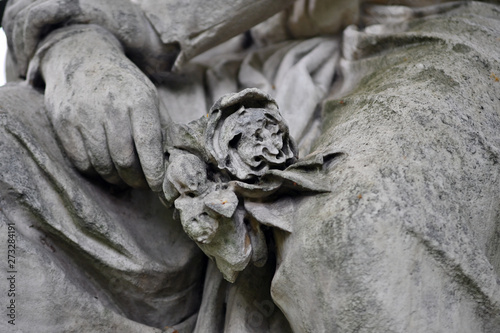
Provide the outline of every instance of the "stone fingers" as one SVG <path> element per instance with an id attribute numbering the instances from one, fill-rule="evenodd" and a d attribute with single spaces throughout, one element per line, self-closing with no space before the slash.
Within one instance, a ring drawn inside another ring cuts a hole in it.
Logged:
<path id="1" fill-rule="evenodd" d="M 158 102 L 156 96 L 147 96 L 151 94 L 147 94 L 141 100 L 136 101 L 136 105 L 140 105 L 140 108 L 129 109 L 129 115 L 132 128 L 132 134 L 144 175 L 150 187 L 153 191 L 161 191 L 164 175 L 164 167 L 161 128 L 158 109 Z"/>
<path id="2" fill-rule="evenodd" d="M 67 155 L 75 167 L 82 172 L 89 174 L 95 173 L 86 150 L 82 136 L 80 132 L 76 127 L 72 126 L 68 126 L 63 123 L 65 122 L 59 122 L 54 124 L 59 139 Z"/>
<path id="3" fill-rule="evenodd" d="M 127 184 L 132 187 L 137 188 L 147 187 L 147 183 L 140 165 L 138 154 L 135 147 L 131 133 L 131 126 L 128 120 L 128 116 L 126 113 L 123 118 L 120 122 L 109 122 L 105 124 L 105 129 L 106 139 L 111 159 L 117 171 L 120 178 Z"/>
<path id="4" fill-rule="evenodd" d="M 82 127 L 78 127 L 83 139 L 87 154 L 94 170 L 105 180 L 110 183 L 118 185 L 122 183 L 121 179 L 117 171 L 111 158 L 106 139 L 106 134 L 103 126 L 99 124 L 89 131 Z"/>

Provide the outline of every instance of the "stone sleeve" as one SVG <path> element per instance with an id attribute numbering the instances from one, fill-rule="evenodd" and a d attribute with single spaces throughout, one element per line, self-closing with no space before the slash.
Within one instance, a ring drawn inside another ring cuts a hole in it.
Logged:
<path id="1" fill-rule="evenodd" d="M 150 75 L 157 71 L 169 69 L 178 53 L 176 46 L 163 44 L 139 7 L 130 1 L 115 0 L 102 2 L 94 0 L 73 1 L 69 0 L 58 1 L 52 0 L 47 1 L 35 0 L 10 0 L 7 5 L 2 24 L 6 33 L 12 57 L 17 67 L 19 76 L 25 77 L 29 64 L 41 41 L 56 29 L 76 24 L 93 24 L 98 25 L 111 32 L 122 44 L 128 57 L 145 72 Z"/>
<path id="2" fill-rule="evenodd" d="M 178 44 L 180 48 L 180 53 L 174 65 L 174 69 L 179 68 L 191 58 L 249 29 L 291 5 L 294 1 L 288 0 L 257 0 L 253 1 L 241 0 L 220 0 L 206 1 L 200 0 L 187 2 L 182 0 L 171 0 L 167 1 L 157 0 L 143 0 L 138 2 L 159 34 L 162 41 L 166 44 Z"/>

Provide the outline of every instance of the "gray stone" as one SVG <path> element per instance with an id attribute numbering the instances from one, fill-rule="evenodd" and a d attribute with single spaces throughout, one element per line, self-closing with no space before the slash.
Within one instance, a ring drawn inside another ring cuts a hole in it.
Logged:
<path id="1" fill-rule="evenodd" d="M 386 5 L 339 1 L 218 1 L 216 8 L 205 2 L 159 1 L 94 1 L 10 0 L 4 21 L 14 65 L 24 81 L 0 88 L 0 248 L 5 255 L 14 253 L 16 261 L 0 260 L 3 309 L 15 299 L 15 327 L 6 315 L 0 322 L 1 332 L 283 332 L 496 332 L 500 330 L 500 262 L 499 215 L 500 102 L 499 5 L 479 2 L 450 2 L 424 7 L 429 1 L 403 1 Z"/>

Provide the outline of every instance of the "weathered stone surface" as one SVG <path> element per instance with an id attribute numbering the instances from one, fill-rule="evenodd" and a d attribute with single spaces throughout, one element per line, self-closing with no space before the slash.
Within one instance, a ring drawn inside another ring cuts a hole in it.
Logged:
<path id="1" fill-rule="evenodd" d="M 500 127 L 500 57 L 499 50 L 500 10 L 497 4 L 457 2 L 422 8 L 365 5 L 358 13 L 355 2 L 297 1 L 291 11 L 281 13 L 248 34 L 260 39 L 248 49 L 237 38 L 186 64 L 179 73 L 166 73 L 179 51 L 190 56 L 229 37 L 234 31 L 208 37 L 226 24 L 242 29 L 259 16 L 256 12 L 238 23 L 242 2 L 217 10 L 211 20 L 226 11 L 230 19 L 214 26 L 196 22 L 203 29 L 175 35 L 191 38 L 181 45 L 160 43 L 169 31 L 156 33 L 136 4 L 117 6 L 115 2 L 18 0 L 10 3 L 7 27 L 18 68 L 29 80 L 0 88 L 0 250 L 8 254 L 9 224 L 14 224 L 16 238 L 16 304 L 16 326 L 0 320 L 1 331 L 38 332 L 122 331 L 127 332 L 351 332 L 494 332 L 500 329 L 499 167 Z M 299 159 L 268 171 L 254 182 L 221 164 L 205 148 L 206 111 L 220 96 L 255 86 L 274 98 L 298 145 Z M 180 220 L 171 219 L 174 209 L 161 206 L 156 193 L 146 189 L 129 189 L 125 184 L 165 191 L 164 202 L 179 201 Z M 170 174 L 163 166 L 165 156 L 172 167 L 177 154 L 196 154 L 199 163 L 188 157 Z M 339 38 L 341 26 L 326 13 L 340 16 L 345 24 L 360 19 L 359 27 L 349 26 Z M 285 40 L 301 34 L 308 37 L 319 32 L 330 35 L 302 40 Z M 227 252 L 219 252 L 232 232 L 237 236 Z M 209 218 L 192 221 L 206 206 Z M 120 136 L 106 137 L 109 127 L 121 123 L 113 129 Z M 259 1 L 263 19 L 272 14 Z M 0 271 L 8 272 L 8 261 L 0 260 Z M 82 142 L 73 140 L 77 133 L 87 134 Z M 155 88 L 143 71 L 160 85 Z M 43 87 L 45 95 L 29 86 Z M 135 162 L 117 158 L 122 153 Z M 246 209 L 248 221 L 238 216 Z M 57 28 L 47 36 L 38 34 Z M 84 178 L 77 170 L 92 174 Z"/>
<path id="2" fill-rule="evenodd" d="M 312 168 L 323 169 L 324 158 L 307 158 L 303 161 L 297 161 L 296 147 L 276 103 L 270 96 L 254 88 L 221 97 L 213 106 L 207 115 L 187 124 L 170 124 L 165 128 L 166 137 L 165 142 L 167 174 L 163 184 L 165 201 L 174 203 L 184 230 L 189 237 L 194 240 L 207 256 L 214 261 L 226 280 L 233 283 L 251 260 L 255 266 L 262 267 L 268 259 L 268 248 L 265 234 L 260 225 L 274 227 L 290 232 L 294 213 L 294 194 L 326 192 L 323 182 L 326 178 L 321 171 L 310 175 Z"/>
<path id="3" fill-rule="evenodd" d="M 195 316 L 189 322 L 189 317 L 197 312 L 205 265 L 201 252 L 186 236 L 180 224 L 172 219 L 172 212 L 159 203 L 156 193 L 144 190 L 119 190 L 97 179 L 86 180 L 76 171 L 57 143 L 43 106 L 43 95 L 26 85 L 13 84 L 0 88 L 1 111 L 0 116 L 0 217 L 1 221 L 0 248 L 7 257 L 8 246 L 8 224 L 12 223 L 15 230 L 15 297 L 7 297 L 7 293 L 2 294 L 2 303 L 15 298 L 17 315 L 14 327 L 5 320 L 0 321 L 1 331 L 28 332 L 35 330 L 42 332 L 119 331 L 134 332 L 160 332 L 156 328 L 183 322 L 181 326 L 194 327 Z M 0 264 L 2 275 L 10 271 L 6 257 Z"/>
<path id="4" fill-rule="evenodd" d="M 442 15 L 416 19 L 391 26 L 366 29 L 382 33 L 359 32 L 356 46 L 361 57 L 342 61 L 344 73 L 361 79 L 349 93 L 326 101 L 324 108 L 323 132 L 314 149 L 335 148 L 346 153 L 346 160 L 329 168 L 333 192 L 302 199 L 292 234 L 282 236 L 278 242 L 281 260 L 273 280 L 272 295 L 297 332 L 495 332 L 499 328 L 498 229 L 500 205 L 498 189 L 500 132 L 500 83 L 494 78 L 500 69 L 496 38 L 500 29 L 498 8 L 493 5 L 473 4 L 454 4 L 459 7 Z"/>

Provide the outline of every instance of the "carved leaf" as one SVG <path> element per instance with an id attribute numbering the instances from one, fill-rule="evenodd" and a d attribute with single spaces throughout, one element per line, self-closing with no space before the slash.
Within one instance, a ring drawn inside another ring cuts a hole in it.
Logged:
<path id="1" fill-rule="evenodd" d="M 271 203 L 265 203 L 246 200 L 244 202 L 244 207 L 250 214 L 253 217 L 260 223 L 271 227 L 275 227 L 288 232 L 293 232 L 293 227 L 294 215 L 295 211 L 294 206 L 294 200 L 290 197 L 286 197 Z"/>
<path id="2" fill-rule="evenodd" d="M 238 198 L 232 190 L 221 190 L 212 192 L 207 195 L 204 200 L 205 205 L 213 211 L 227 218 L 231 218 L 236 210 L 238 203 Z"/>

